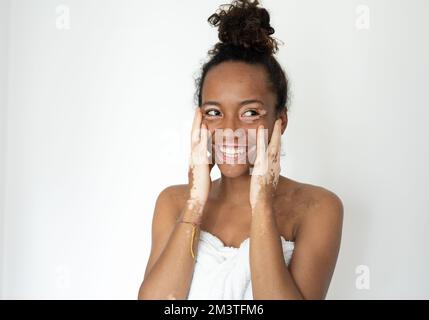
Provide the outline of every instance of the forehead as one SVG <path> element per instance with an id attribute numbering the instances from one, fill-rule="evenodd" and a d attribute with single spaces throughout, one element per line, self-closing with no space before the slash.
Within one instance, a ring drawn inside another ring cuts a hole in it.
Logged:
<path id="1" fill-rule="evenodd" d="M 206 75 L 204 82 L 202 93 L 203 102 L 206 100 L 243 100 L 257 97 L 266 100 L 269 104 L 274 96 L 268 88 L 268 81 L 265 69 L 262 65 L 252 65 L 241 62 L 224 62 L 212 68 Z"/>

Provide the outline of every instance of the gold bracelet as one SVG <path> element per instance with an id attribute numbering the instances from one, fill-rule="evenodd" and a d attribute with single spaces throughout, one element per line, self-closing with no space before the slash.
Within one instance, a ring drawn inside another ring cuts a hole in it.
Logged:
<path id="1" fill-rule="evenodd" d="M 191 240 L 191 245 L 190 250 L 192 258 L 195 260 L 195 256 L 193 248 L 194 244 L 194 240 L 196 232 L 196 228 L 202 223 L 200 222 L 193 222 L 189 221 L 179 220 L 178 223 L 188 223 L 193 225 Z"/>

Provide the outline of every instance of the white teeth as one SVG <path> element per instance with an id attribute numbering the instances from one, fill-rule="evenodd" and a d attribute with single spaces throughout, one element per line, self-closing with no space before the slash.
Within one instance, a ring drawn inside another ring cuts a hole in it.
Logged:
<path id="1" fill-rule="evenodd" d="M 236 147 L 238 148 L 230 147 L 226 147 L 222 145 L 219 147 L 221 152 L 222 152 L 229 156 L 234 156 L 240 154 L 242 154 L 246 152 L 246 147 Z"/>

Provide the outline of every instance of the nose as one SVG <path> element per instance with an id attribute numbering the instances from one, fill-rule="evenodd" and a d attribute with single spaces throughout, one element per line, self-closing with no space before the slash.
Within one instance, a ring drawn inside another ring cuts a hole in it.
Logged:
<path id="1" fill-rule="evenodd" d="M 238 121 L 233 117 L 225 118 L 225 119 L 220 127 L 216 129 L 215 134 L 215 140 L 217 144 L 233 144 L 246 145 L 246 133 L 245 129 L 239 126 Z"/>
<path id="2" fill-rule="evenodd" d="M 223 129 L 229 129 L 234 132 L 236 132 L 235 131 L 237 127 L 237 122 L 236 118 L 231 116 L 229 117 L 225 116 L 224 120 L 222 125 Z"/>

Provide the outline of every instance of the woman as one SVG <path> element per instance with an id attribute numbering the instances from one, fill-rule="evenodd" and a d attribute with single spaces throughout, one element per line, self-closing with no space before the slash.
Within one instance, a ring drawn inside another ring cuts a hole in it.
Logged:
<path id="1" fill-rule="evenodd" d="M 259 6 L 258 1 L 240 0 L 221 8 L 207 20 L 219 29 L 219 41 L 209 53 L 212 58 L 203 66 L 197 89 L 198 107 L 195 113 L 191 137 L 191 152 L 188 184 L 168 187 L 161 192 L 156 202 L 152 228 L 152 247 L 138 299 L 325 299 L 335 266 L 341 241 L 343 206 L 339 197 L 325 188 L 299 182 L 280 175 L 280 142 L 287 125 L 288 82 L 285 74 L 273 55 L 278 49 L 268 12 Z M 212 155 L 221 172 L 221 178 L 211 182 Z M 207 150 L 210 156 L 207 162 Z"/>

